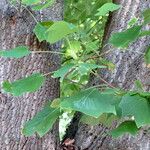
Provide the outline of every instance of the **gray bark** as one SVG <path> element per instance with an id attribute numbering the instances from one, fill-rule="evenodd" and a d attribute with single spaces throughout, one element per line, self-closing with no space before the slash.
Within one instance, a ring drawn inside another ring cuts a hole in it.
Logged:
<path id="1" fill-rule="evenodd" d="M 46 135 L 42 139 L 35 135 L 31 137 L 26 137 L 21 134 L 21 129 L 26 121 L 32 118 L 42 107 L 46 101 L 51 100 L 59 96 L 59 83 L 57 79 L 53 79 L 48 76 L 44 85 L 38 91 L 34 93 L 26 94 L 20 97 L 14 97 L 8 94 L 2 92 L 2 89 L 0 88 L 1 93 L 0 100 L 0 149 L 3 150 L 53 150 L 58 149 L 59 140 L 58 133 L 58 124 L 55 125 L 53 130 Z M 33 18 L 29 11 L 23 8 L 21 12 L 19 13 L 18 7 L 11 6 L 6 0 L 1 0 L 0 3 L 0 50 L 10 49 L 18 46 L 25 45 L 29 47 L 32 51 L 51 50 L 58 51 L 60 47 L 60 43 L 51 46 L 45 42 L 39 43 L 32 31 L 36 23 Z M 13 81 L 24 77 L 36 72 L 47 73 L 55 70 L 59 67 L 60 63 L 60 59 L 58 55 L 50 54 L 32 54 L 32 55 L 19 59 L 8 59 L 0 58 L 0 82 L 6 80 Z M 63 0 L 57 0 L 53 7 L 44 10 L 39 12 L 32 12 L 38 21 L 51 20 L 61 20 L 63 12 Z"/>
<path id="2" fill-rule="evenodd" d="M 144 37 L 138 40 L 130 46 L 126 52 L 123 52 L 117 49 L 112 47 L 108 47 L 104 49 L 104 51 L 110 48 L 113 50 L 105 57 L 110 60 L 116 65 L 116 69 L 112 72 L 108 72 L 104 71 L 100 73 L 103 78 L 113 85 L 119 87 L 126 89 L 134 89 L 134 81 L 138 79 L 144 84 L 145 90 L 149 91 L 149 80 L 150 70 L 144 64 L 143 57 L 142 53 L 148 48 L 150 42 L 150 38 Z M 126 135 L 117 139 L 114 139 L 105 132 L 110 130 L 102 125 L 91 126 L 80 123 L 77 132 L 75 136 L 76 145 L 79 149 L 83 150 L 87 149 L 88 150 L 150 150 L 150 135 L 145 129 L 141 130 L 137 137 Z M 106 29 L 105 38 L 105 45 L 109 37 L 110 37 L 111 33 L 120 31 L 126 29 L 128 21 L 135 16 L 140 17 L 140 13 L 145 9 L 150 7 L 150 2 L 147 0 L 118 0 L 117 2 L 121 4 L 123 8 L 116 12 L 112 14 L 112 18 L 110 20 L 109 25 Z M 100 84 L 102 82 L 98 79 L 94 78 L 91 82 L 92 85 Z M 145 29 L 149 29 L 148 25 Z"/>

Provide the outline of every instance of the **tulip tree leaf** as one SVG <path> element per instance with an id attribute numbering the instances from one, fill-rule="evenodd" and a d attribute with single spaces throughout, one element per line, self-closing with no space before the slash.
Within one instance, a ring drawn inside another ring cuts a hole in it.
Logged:
<path id="1" fill-rule="evenodd" d="M 136 40 L 139 36 L 141 30 L 141 26 L 133 26 L 133 27 L 128 29 L 125 31 L 112 34 L 111 38 L 109 39 L 109 43 L 115 46 L 115 47 L 119 47 L 124 48 L 128 47 L 130 43 Z"/>
<path id="2" fill-rule="evenodd" d="M 97 89 L 88 89 L 90 90 L 85 90 L 80 92 L 75 95 L 71 96 L 67 98 L 64 98 L 60 104 L 60 107 L 64 109 L 68 109 L 72 110 L 79 111 L 87 115 L 92 116 L 96 118 L 97 118 L 104 113 L 111 113 L 116 114 L 115 106 L 112 104 L 113 98 L 114 97 L 110 94 L 104 94 L 100 93 Z"/>
<path id="3" fill-rule="evenodd" d="M 80 74 L 86 74 L 90 71 L 94 69 L 101 68 L 99 69 L 108 68 L 106 66 L 100 65 L 89 63 L 80 63 L 78 66 L 78 70 Z"/>
<path id="4" fill-rule="evenodd" d="M 138 128 L 136 125 L 137 124 L 133 121 L 126 121 L 122 123 L 117 127 L 117 128 L 109 132 L 109 134 L 113 136 L 115 138 L 116 138 L 125 134 L 126 133 L 130 133 L 132 135 L 136 135 L 139 129 Z"/>
<path id="5" fill-rule="evenodd" d="M 63 38 L 64 38 L 68 35 L 77 31 L 77 27 L 72 24 L 68 23 L 64 21 L 56 21 L 47 31 L 48 36 L 47 37 L 47 41 L 52 44 L 62 39 Z"/>
<path id="6" fill-rule="evenodd" d="M 150 105 L 149 101 L 145 98 L 140 96 L 141 95 L 133 95 L 125 94 L 127 95 L 123 96 L 121 101 L 119 105 L 119 106 L 122 110 L 122 116 L 134 116 L 136 124 L 138 128 L 145 125 L 150 124 Z"/>
<path id="7" fill-rule="evenodd" d="M 64 81 L 63 80 L 65 76 L 75 65 L 70 63 L 71 64 L 66 64 L 56 71 L 54 72 L 53 77 L 56 78 L 60 77 L 60 81 Z"/>
<path id="8" fill-rule="evenodd" d="M 50 104 L 47 105 L 39 112 L 30 120 L 25 124 L 23 129 L 22 132 L 25 136 L 32 136 L 36 131 L 40 137 L 44 136 L 51 128 L 52 130 L 53 125 L 56 121 L 58 118 L 60 114 L 60 111 L 57 107 L 57 109 L 50 107 Z"/>
<path id="9" fill-rule="evenodd" d="M 34 29 L 35 30 L 33 30 L 37 37 L 40 42 L 46 40 L 47 38 L 47 33 L 46 32 L 50 26 L 54 23 L 53 21 L 49 21 L 47 22 L 41 22 L 37 23 Z"/>
<path id="10" fill-rule="evenodd" d="M 11 83 L 8 81 L 4 81 L 3 84 L 3 90 L 6 92 L 8 92 L 15 96 L 20 96 L 24 93 L 29 92 L 33 92 L 39 89 L 42 85 L 45 80 L 45 77 L 42 75 L 38 73 L 34 74 L 32 74 L 32 75 L 22 79 L 18 80 L 15 81 Z"/>
<path id="11" fill-rule="evenodd" d="M 8 58 L 21 58 L 30 54 L 30 52 L 27 47 L 23 46 L 20 46 L 13 49 L 9 50 L 2 51 L 4 50 L 0 51 L 0 56 Z"/>
<path id="12" fill-rule="evenodd" d="M 96 16 L 104 16 L 110 12 L 112 12 L 119 9 L 121 6 L 122 5 L 117 5 L 113 3 L 107 3 L 103 5 L 103 6 L 98 9 L 98 14 L 97 12 Z"/>

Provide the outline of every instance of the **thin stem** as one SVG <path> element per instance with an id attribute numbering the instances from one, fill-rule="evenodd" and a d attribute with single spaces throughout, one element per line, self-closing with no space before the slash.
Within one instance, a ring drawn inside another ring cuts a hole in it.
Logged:
<path id="1" fill-rule="evenodd" d="M 38 21 L 32 13 L 27 7 L 22 4 L 22 7 L 24 7 L 34 20 L 37 24 L 38 22 Z"/>
<path id="2" fill-rule="evenodd" d="M 98 78 L 109 86 L 109 87 L 114 88 L 115 88 L 115 87 L 102 78 L 99 74 L 92 71 L 91 72 L 91 73 L 98 77 Z"/>
<path id="3" fill-rule="evenodd" d="M 43 77 L 51 75 L 53 72 L 49 72 L 42 75 L 45 76 Z"/>
<path id="4" fill-rule="evenodd" d="M 39 53 L 50 53 L 55 54 L 64 55 L 65 53 L 58 52 L 54 51 L 32 51 L 30 52 L 34 54 Z"/>

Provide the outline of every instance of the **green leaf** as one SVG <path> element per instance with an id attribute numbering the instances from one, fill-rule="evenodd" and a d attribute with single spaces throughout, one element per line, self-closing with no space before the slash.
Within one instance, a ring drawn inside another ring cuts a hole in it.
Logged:
<path id="1" fill-rule="evenodd" d="M 110 43 L 115 46 L 118 47 L 120 47 L 124 48 L 128 47 L 130 43 L 136 40 L 139 36 L 142 26 L 133 26 L 133 27 L 126 30 L 127 31 L 112 34 L 111 38 L 109 39 L 109 43 Z"/>
<path id="2" fill-rule="evenodd" d="M 94 69 L 98 68 L 103 69 L 104 68 L 108 68 L 105 66 L 100 65 L 89 63 L 80 63 L 78 66 L 78 70 L 81 75 L 87 74 L 89 72 Z"/>
<path id="3" fill-rule="evenodd" d="M 122 99 L 119 105 L 122 110 L 122 116 L 134 116 L 136 124 L 137 124 L 137 127 L 142 127 L 140 126 L 146 125 L 150 123 L 150 105 L 149 101 L 145 98 L 140 96 L 141 95 L 134 95 L 132 96 L 128 94 L 126 94 Z"/>
<path id="4" fill-rule="evenodd" d="M 15 96 L 19 96 L 23 95 L 23 93 L 29 92 L 33 92 L 40 88 L 44 81 L 45 81 L 45 77 L 42 75 L 38 73 L 37 73 L 35 74 L 34 74 L 25 78 L 15 81 L 11 83 L 7 81 L 4 81 L 3 84 L 3 88 L 5 92 L 8 92 Z"/>
<path id="5" fill-rule="evenodd" d="M 58 118 L 60 114 L 60 110 L 58 108 L 56 109 L 50 107 L 50 104 L 48 104 L 41 110 L 43 111 L 41 111 L 35 115 L 33 119 L 29 121 L 25 124 L 23 129 L 22 132 L 25 136 L 32 136 L 36 131 L 40 137 L 44 136 L 51 128 L 52 130 L 53 125 L 56 121 Z"/>
<path id="6" fill-rule="evenodd" d="M 56 78 L 60 77 L 60 81 L 62 82 L 64 78 L 70 70 L 74 67 L 75 67 L 75 65 L 70 63 L 68 64 L 66 64 L 56 71 L 54 72 L 53 77 Z"/>
<path id="7" fill-rule="evenodd" d="M 47 33 L 46 32 L 50 26 L 54 23 L 53 21 L 50 21 L 46 22 L 41 22 L 37 23 L 33 31 L 34 31 L 35 34 L 40 42 L 46 40 L 47 40 Z"/>
<path id="8" fill-rule="evenodd" d="M 96 89 L 88 89 L 90 90 L 86 90 L 79 92 L 76 94 L 67 98 L 64 98 L 60 104 L 60 107 L 64 109 L 68 109 L 72 110 L 79 111 L 86 114 L 90 116 L 96 117 L 97 118 L 104 113 L 111 113 L 116 114 L 115 106 L 112 104 L 113 98 L 112 93 L 111 95 L 107 94 L 103 94 L 101 93 Z"/>
<path id="9" fill-rule="evenodd" d="M 132 18 L 128 23 L 128 26 L 129 28 L 136 24 L 138 20 L 138 18 L 134 18 L 136 17 Z"/>
<path id="10" fill-rule="evenodd" d="M 136 135 L 138 131 L 138 127 L 136 125 L 134 121 L 126 121 L 122 123 L 117 127 L 117 128 L 109 132 L 109 134 L 113 136 L 115 138 L 119 137 L 120 136 L 121 136 L 126 133 L 130 133 L 132 135 Z"/>
<path id="11" fill-rule="evenodd" d="M 150 22 L 150 8 L 148 9 L 143 12 L 144 20 L 144 24 L 149 24 Z"/>
<path id="12" fill-rule="evenodd" d="M 146 31 L 141 31 L 140 36 L 140 37 L 145 36 L 150 36 L 150 30 L 144 30 Z"/>
<path id="13" fill-rule="evenodd" d="M 22 0 L 22 3 L 28 5 L 32 5 L 37 4 L 41 2 L 41 0 Z"/>
<path id="14" fill-rule="evenodd" d="M 98 13 L 94 16 L 106 16 L 106 14 L 107 14 L 111 11 L 112 12 L 119 9 L 121 6 L 122 5 L 117 5 L 113 3 L 107 3 L 105 4 L 101 7 L 98 9 Z"/>
<path id="15" fill-rule="evenodd" d="M 53 5 L 56 0 L 47 0 L 44 4 L 40 4 L 35 6 L 32 6 L 32 9 L 35 10 L 41 10 L 49 7 Z"/>
<path id="16" fill-rule="evenodd" d="M 143 88 L 143 86 L 140 80 L 136 80 L 135 83 L 136 90 L 140 91 L 144 91 Z"/>
<path id="17" fill-rule="evenodd" d="M 112 114 L 107 114 L 105 113 L 101 115 L 101 116 L 97 118 L 83 114 L 80 120 L 80 122 L 82 122 L 86 124 L 94 126 L 94 125 L 103 124 L 108 127 L 110 127 L 111 126 L 113 121 L 117 120 L 117 116 L 116 116 Z"/>
<path id="18" fill-rule="evenodd" d="M 52 44 L 62 39 L 63 38 L 64 38 L 68 35 L 77 31 L 77 27 L 72 24 L 70 24 L 64 21 L 56 21 L 56 23 L 55 21 L 53 25 L 51 25 L 51 26 L 47 31 L 48 36 L 47 37 L 47 41 L 51 43 Z"/>
<path id="19" fill-rule="evenodd" d="M 144 59 L 146 64 L 148 64 L 146 65 L 150 64 L 150 49 L 149 47 L 145 53 Z"/>
<path id="20" fill-rule="evenodd" d="M 81 50 L 81 46 L 79 41 L 69 41 L 69 46 L 66 51 L 66 56 L 72 57 L 74 59 L 78 59 L 78 56 L 77 55 L 80 50 Z"/>
<path id="21" fill-rule="evenodd" d="M 20 58 L 26 56 L 30 54 L 30 52 L 27 47 L 23 46 L 21 46 L 14 48 L 14 49 L 2 51 L 0 51 L 0 56 L 8 58 Z"/>

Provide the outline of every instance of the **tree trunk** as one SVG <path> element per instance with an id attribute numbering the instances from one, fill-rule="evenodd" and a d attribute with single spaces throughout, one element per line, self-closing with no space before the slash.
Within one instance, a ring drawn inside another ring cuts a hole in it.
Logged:
<path id="1" fill-rule="evenodd" d="M 21 134 L 21 129 L 26 121 L 32 118 L 42 107 L 46 101 L 51 100 L 59 96 L 59 83 L 57 79 L 53 79 L 48 76 L 46 82 L 38 91 L 34 93 L 26 94 L 20 97 L 12 97 L 11 95 L 1 92 L 0 101 L 0 149 L 3 150 L 53 150 L 58 149 L 59 140 L 58 133 L 58 124 L 55 125 L 53 130 L 46 135 L 42 139 L 35 135 L 31 137 L 26 137 Z M 45 42 L 39 43 L 32 31 L 36 23 L 35 18 L 40 21 L 51 20 L 61 20 L 63 12 L 63 0 L 57 0 L 55 4 L 50 8 L 38 12 L 34 12 L 28 8 L 24 8 L 20 11 L 18 7 L 11 6 L 6 0 L 1 0 L 0 3 L 0 49 L 10 49 L 19 46 L 24 45 L 30 47 L 30 50 L 37 51 L 47 50 L 51 50 L 58 51 L 60 47 L 58 43 L 52 46 L 51 46 Z M 59 67 L 60 63 L 60 59 L 58 55 L 50 54 L 32 54 L 32 55 L 19 59 L 8 59 L 0 58 L 0 82 L 6 80 L 13 81 L 24 77 L 36 72 L 47 73 L 55 70 Z M 32 13 L 36 17 L 34 18 L 31 14 Z"/>
<path id="2" fill-rule="evenodd" d="M 111 48 L 113 51 L 108 54 L 106 58 L 112 61 L 116 66 L 115 72 L 101 72 L 101 76 L 110 83 L 116 87 L 120 87 L 126 89 L 134 89 L 134 80 L 141 80 L 145 87 L 145 90 L 149 91 L 149 81 L 150 69 L 146 68 L 144 64 L 142 52 L 144 52 L 148 47 L 150 40 L 150 38 L 143 37 L 145 38 L 141 38 L 131 45 L 125 53 L 112 47 L 108 47 L 103 50 Z M 84 150 L 150 150 L 150 134 L 147 132 L 145 132 L 145 129 L 141 130 L 139 134 L 135 137 L 127 135 L 116 139 L 114 139 L 106 133 L 109 129 L 103 125 L 91 126 L 80 123 L 77 132 L 75 136 L 76 145 L 79 149 Z M 116 12 L 112 14 L 112 16 L 109 20 L 108 25 L 106 29 L 104 43 L 106 44 L 109 37 L 110 37 L 111 33 L 120 31 L 126 29 L 128 21 L 135 16 L 140 17 L 141 12 L 145 9 L 150 7 L 150 2 L 146 0 L 118 0 L 117 3 L 122 4 L 123 8 Z M 100 84 L 102 82 L 95 78 L 91 82 L 92 85 Z M 149 29 L 148 25 L 145 29 Z"/>

